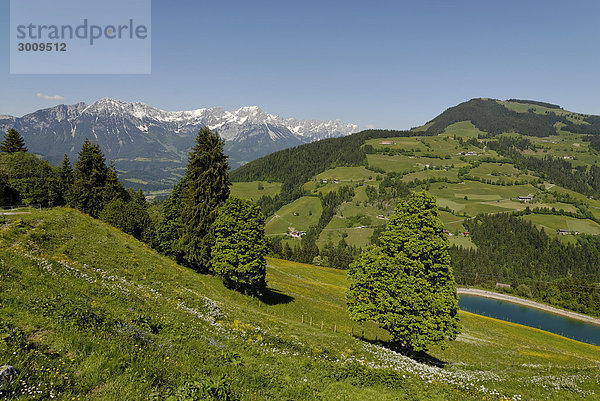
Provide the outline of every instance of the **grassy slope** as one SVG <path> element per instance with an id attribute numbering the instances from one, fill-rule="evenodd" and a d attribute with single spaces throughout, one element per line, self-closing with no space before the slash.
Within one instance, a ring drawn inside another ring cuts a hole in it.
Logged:
<path id="1" fill-rule="evenodd" d="M 268 234 L 285 234 L 289 227 L 293 227 L 297 230 L 307 230 L 311 225 L 315 225 L 318 221 L 322 211 L 322 207 L 320 199 L 314 196 L 304 196 L 291 203 L 284 206 L 269 218 L 265 226 L 265 232 Z"/>
<path id="2" fill-rule="evenodd" d="M 523 210 L 528 206 L 553 208 L 573 212 L 577 210 L 573 205 L 568 204 L 536 202 L 530 205 L 516 201 L 515 197 L 539 192 L 533 185 L 491 185 L 487 183 L 468 181 L 457 183 L 459 167 L 468 166 L 471 161 L 481 160 L 486 157 L 499 157 L 497 153 L 486 147 L 482 149 L 463 142 L 485 133 L 476 128 L 470 121 L 462 121 L 450 125 L 438 136 L 397 137 L 391 138 L 385 137 L 366 139 L 365 143 L 373 147 L 377 153 L 367 155 L 367 161 L 370 167 L 390 172 L 403 173 L 402 181 L 447 179 L 450 183 L 434 183 L 425 187 L 437 197 L 439 206 L 450 208 L 454 214 L 447 228 L 452 231 L 463 229 L 461 220 L 482 213 L 493 213 Z M 598 157 L 583 140 L 585 136 L 558 130 L 555 136 L 543 137 L 526 137 L 541 148 L 534 154 L 542 157 L 549 154 L 558 157 L 568 155 L 576 157 L 571 161 L 574 166 L 598 163 Z M 367 184 L 378 187 L 379 183 L 376 179 L 381 175 L 363 167 L 337 167 L 320 173 L 304 183 L 303 189 L 313 195 L 334 191 L 344 185 L 356 185 Z M 318 241 L 319 247 L 331 240 L 335 245 L 344 235 L 348 235 L 346 242 L 360 247 L 368 246 L 371 228 L 361 231 L 351 229 L 355 224 L 346 218 L 353 215 L 344 212 L 343 204 L 337 211 L 336 216 L 321 235 Z M 540 179 L 529 172 L 517 170 L 512 163 L 496 163 L 484 162 L 469 171 L 470 176 L 497 184 L 513 184 L 516 180 L 534 182 Z M 307 219 L 288 219 L 290 207 L 297 209 L 296 205 L 285 205 L 276 214 L 283 217 L 274 219 L 267 227 L 268 234 L 284 233 L 289 225 L 305 230 L 307 221 L 315 222 L 319 217 Z M 533 106 L 541 115 L 546 111 L 569 117 L 577 114 L 559 109 L 548 109 L 541 106 L 511 102 L 499 102 L 512 110 L 524 113 Z M 570 193 L 577 198 L 584 200 L 596 217 L 600 217 L 600 201 L 587 199 L 583 196 L 556 186 L 551 190 Z M 389 214 L 394 202 L 375 205 L 370 203 L 365 211 L 367 215 Z M 247 187 L 244 196 L 258 198 L 261 194 L 256 191 L 257 182 L 243 185 Z M 554 227 L 553 216 L 542 215 L 535 218 L 541 219 L 540 226 Z M 595 228 L 588 225 L 583 226 L 580 232 L 595 232 Z M 362 203 L 367 201 L 363 186 L 361 196 L 355 199 Z M 459 240 L 462 245 L 474 246 L 469 239 Z M 464 156 L 460 153 L 474 151 L 478 156 Z M 402 150 L 408 154 L 392 154 L 388 152 Z M 319 183 L 320 179 L 329 179 L 328 184 Z M 560 237 L 564 241 L 573 241 L 573 238 Z"/>
<path id="3" fill-rule="evenodd" d="M 474 137 L 482 133 L 468 121 L 451 124 L 441 135 L 434 137 L 417 137 L 409 138 L 410 142 L 397 141 L 395 145 L 386 145 L 391 148 L 420 149 L 415 155 L 421 157 L 417 158 L 401 155 L 368 155 L 370 164 L 391 172 L 408 171 L 412 169 L 422 169 L 421 162 L 434 160 L 426 156 L 433 154 L 443 158 L 430 165 L 455 165 L 447 170 L 423 170 L 404 176 L 404 180 L 447 177 L 451 180 L 456 178 L 457 167 L 465 164 L 456 153 L 473 150 L 479 153 L 481 149 L 463 146 L 454 139 L 454 135 L 464 137 Z M 515 201 L 514 197 L 524 194 L 539 192 L 531 185 L 507 186 L 491 185 L 477 182 L 467 181 L 459 184 L 448 184 L 442 183 L 432 184 L 429 191 L 438 197 L 438 205 L 452 208 L 455 214 L 473 216 L 479 213 L 491 213 L 523 209 L 528 205 Z M 538 151 L 540 156 L 551 154 L 555 156 L 574 155 L 573 165 L 597 163 L 598 157 L 590 153 L 588 145 L 582 141 L 582 136 L 561 131 L 555 136 L 544 138 L 529 137 L 534 143 L 545 148 Z M 473 168 L 468 174 L 495 182 L 502 180 L 506 182 L 513 182 L 518 179 L 533 180 L 537 177 L 518 171 L 511 163 L 482 163 L 479 167 Z M 596 233 L 595 223 L 587 221 L 579 221 L 570 225 L 579 228 L 581 233 Z M 556 216 L 539 215 L 534 217 L 539 226 L 552 227 L 554 231 Z M 592 212 L 600 216 L 595 200 L 588 200 L 582 195 L 576 194 L 559 187 L 554 187 L 553 190 L 572 193 L 572 195 L 587 202 Z M 530 207 L 544 207 L 576 211 L 573 205 L 537 202 Z M 515 111 L 525 112 L 532 106 L 516 103 L 501 102 L 515 107 Z M 447 228 L 453 231 L 462 227 L 455 221 L 461 218 L 456 216 Z M 377 149 L 384 150 L 379 139 L 372 139 L 368 141 Z M 559 114 L 573 114 L 562 110 L 553 110 Z M 573 238 L 560 238 L 566 242 Z M 475 161 L 479 156 L 468 158 Z M 446 159 L 444 155 L 450 155 L 451 159 Z M 488 156 L 494 156 L 491 151 Z"/>
<path id="4" fill-rule="evenodd" d="M 159 399 L 186 382 L 226 374 L 235 394 L 242 399 L 328 399 L 352 400 L 433 399 L 468 399 L 495 398 L 494 391 L 506 395 L 519 394 L 532 398 L 569 399 L 579 397 L 597 386 L 596 370 L 588 366 L 600 363 L 600 349 L 540 331 L 463 313 L 464 334 L 447 350 L 432 349 L 431 355 L 448 364 L 441 370 L 352 337 L 348 332 L 362 329 L 350 322 L 344 308 L 345 272 L 269 259 L 268 278 L 271 290 L 264 303 L 225 289 L 215 277 L 200 275 L 178 265 L 117 230 L 69 209 L 54 209 L 14 217 L 2 226 L 0 257 L 0 361 L 16 366 L 29 392 L 19 399 L 44 398 L 51 390 L 58 399 L 146 399 L 153 390 Z M 386 334 L 370 324 L 364 326 L 367 339 L 384 338 Z M 9 390 L 18 390 L 15 383 Z"/>
<path id="5" fill-rule="evenodd" d="M 258 200 L 262 195 L 269 196 L 274 196 L 278 194 L 281 190 L 281 183 L 277 182 L 255 181 L 249 182 L 236 182 L 232 183 L 231 190 L 231 194 L 235 196 L 247 199 L 253 199 Z M 262 190 L 258 190 L 259 184 L 264 188 Z"/>

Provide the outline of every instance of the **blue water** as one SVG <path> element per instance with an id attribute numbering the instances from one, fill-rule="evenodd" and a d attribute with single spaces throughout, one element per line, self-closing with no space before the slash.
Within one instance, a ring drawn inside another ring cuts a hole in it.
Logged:
<path id="1" fill-rule="evenodd" d="M 520 324 L 536 328 L 557 334 L 580 341 L 596 345 L 600 345 L 600 325 L 596 325 L 572 319 L 548 312 L 518 304 L 472 295 L 459 295 L 459 305 L 460 309 L 473 313 Z"/>

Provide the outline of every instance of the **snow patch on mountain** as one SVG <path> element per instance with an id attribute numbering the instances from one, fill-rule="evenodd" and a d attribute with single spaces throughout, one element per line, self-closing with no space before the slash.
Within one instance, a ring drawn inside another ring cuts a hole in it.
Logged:
<path id="1" fill-rule="evenodd" d="M 307 142 L 320 139 L 348 135 L 358 131 L 359 127 L 355 124 L 346 124 L 339 120 L 324 121 L 310 120 L 299 120 L 292 118 L 285 118 L 267 113 L 257 106 L 245 106 L 229 112 L 221 107 L 205 108 L 186 111 L 167 111 L 139 102 L 130 103 L 108 98 L 104 98 L 86 107 L 82 113 L 106 117 L 115 116 L 126 117 L 138 120 L 135 124 L 141 131 L 148 132 L 148 122 L 176 124 L 175 132 L 186 131 L 186 127 L 206 126 L 213 130 L 217 130 L 222 138 L 227 141 L 239 139 L 245 135 L 244 127 L 250 125 L 261 125 L 283 127 L 303 142 Z M 271 139 L 280 138 L 280 134 L 271 131 Z"/>

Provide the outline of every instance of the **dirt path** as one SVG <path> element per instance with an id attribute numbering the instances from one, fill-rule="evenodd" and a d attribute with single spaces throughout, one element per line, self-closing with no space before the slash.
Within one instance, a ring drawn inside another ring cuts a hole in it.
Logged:
<path id="1" fill-rule="evenodd" d="M 600 319 L 590 316 L 578 313 L 557 308 L 547 305 L 517 297 L 509 295 L 479 289 L 467 288 L 457 288 L 458 294 L 473 295 L 505 301 L 527 306 L 574 319 L 598 325 L 600 325 Z"/>

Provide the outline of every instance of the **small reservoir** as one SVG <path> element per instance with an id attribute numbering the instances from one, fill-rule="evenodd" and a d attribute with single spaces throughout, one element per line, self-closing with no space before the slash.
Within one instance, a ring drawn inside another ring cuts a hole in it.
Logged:
<path id="1" fill-rule="evenodd" d="M 488 298 L 480 296 L 463 294 L 459 296 L 459 305 L 460 309 L 469 312 L 536 328 L 587 343 L 596 345 L 600 345 L 600 326 L 590 323 L 577 320 L 534 308 L 505 301 Z"/>

